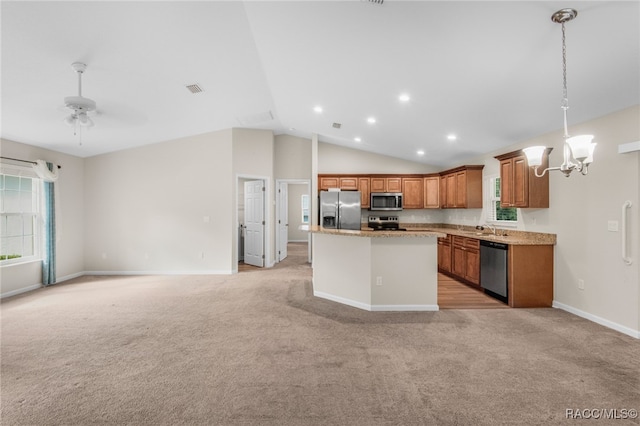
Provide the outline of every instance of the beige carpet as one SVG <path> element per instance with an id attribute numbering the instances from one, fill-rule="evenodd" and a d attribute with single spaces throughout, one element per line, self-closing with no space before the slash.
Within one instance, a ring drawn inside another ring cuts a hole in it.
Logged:
<path id="1" fill-rule="evenodd" d="M 1 374 L 2 425 L 457 425 L 638 424 L 638 419 L 602 420 L 565 420 L 566 409 L 640 409 L 640 341 L 555 309 L 451 310 L 428 313 L 370 313 L 313 297 L 305 245 L 292 245 L 289 258 L 273 269 L 245 272 L 232 276 L 178 276 L 86 277 L 2 301 Z"/>

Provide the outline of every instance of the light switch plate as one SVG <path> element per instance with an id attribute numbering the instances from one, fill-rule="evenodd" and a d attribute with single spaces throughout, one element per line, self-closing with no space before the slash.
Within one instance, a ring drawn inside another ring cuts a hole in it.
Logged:
<path id="1" fill-rule="evenodd" d="M 619 228 L 618 227 L 618 221 L 613 220 L 609 220 L 611 221 L 608 221 L 608 231 L 614 232 L 618 232 Z"/>

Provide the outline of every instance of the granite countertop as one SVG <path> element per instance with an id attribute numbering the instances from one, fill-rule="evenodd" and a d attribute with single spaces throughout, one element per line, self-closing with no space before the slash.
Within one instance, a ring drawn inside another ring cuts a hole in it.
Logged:
<path id="1" fill-rule="evenodd" d="M 311 226 L 309 231 L 313 233 L 318 233 L 334 235 L 339 235 L 359 237 L 392 238 L 392 237 L 413 238 L 418 237 L 445 238 L 447 234 L 439 230 L 425 229 L 417 229 L 412 228 L 405 231 L 375 231 L 371 228 L 364 226 L 359 230 L 330 229 L 317 226 Z"/>
<path id="2" fill-rule="evenodd" d="M 439 224 L 402 224 L 401 226 L 413 231 L 423 231 L 427 232 L 434 231 L 456 236 L 459 236 L 481 240 L 497 242 L 512 245 L 556 245 L 556 234 L 540 233 L 521 231 L 498 229 L 497 231 L 498 235 L 494 235 L 490 230 L 486 229 L 482 231 L 476 229 L 468 226 L 457 227 L 453 224 L 448 226 Z"/>
<path id="3" fill-rule="evenodd" d="M 491 231 L 487 230 L 481 231 L 469 226 L 463 226 L 459 227 L 450 225 L 435 224 L 404 223 L 399 226 L 407 231 L 375 231 L 365 225 L 359 230 L 328 229 L 318 226 L 311 226 L 309 231 L 313 233 L 318 233 L 362 237 L 375 237 L 379 238 L 402 237 L 433 237 L 444 238 L 448 235 L 461 236 L 481 240 L 498 242 L 511 245 L 556 245 L 556 234 L 551 234 L 498 229 L 498 235 L 494 235 Z"/>

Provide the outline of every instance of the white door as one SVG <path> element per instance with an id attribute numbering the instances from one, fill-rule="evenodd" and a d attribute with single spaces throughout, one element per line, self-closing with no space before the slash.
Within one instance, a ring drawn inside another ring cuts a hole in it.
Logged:
<path id="1" fill-rule="evenodd" d="M 277 221 L 278 227 L 278 261 L 284 260 L 287 256 L 288 232 L 288 184 L 285 182 L 280 182 L 278 188 L 278 217 Z"/>
<path id="2" fill-rule="evenodd" d="M 264 265 L 264 184 L 262 180 L 250 181 L 244 183 L 245 221 L 245 234 L 244 257 L 244 263 L 261 267 L 265 266 Z"/>

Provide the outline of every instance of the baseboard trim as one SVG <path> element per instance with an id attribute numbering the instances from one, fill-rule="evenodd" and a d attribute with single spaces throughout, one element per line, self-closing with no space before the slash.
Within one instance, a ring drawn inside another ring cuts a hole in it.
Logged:
<path id="1" fill-rule="evenodd" d="M 372 305 L 357 301 L 326 293 L 317 291 L 314 290 L 314 296 L 364 310 L 375 312 L 400 311 L 406 312 L 411 311 L 439 311 L 439 305 Z"/>
<path id="2" fill-rule="evenodd" d="M 554 300 L 552 304 L 552 308 L 557 308 L 573 314 L 580 317 L 591 321 L 629 336 L 640 340 L 640 330 L 634 330 L 630 328 L 611 321 L 589 313 L 565 304 L 558 302 Z"/>
<path id="3" fill-rule="evenodd" d="M 194 271 L 190 270 L 186 271 L 159 271 L 155 270 L 137 271 L 86 271 L 81 275 L 122 275 L 126 276 L 143 275 L 213 275 L 229 275 L 233 274 L 233 270 L 208 270 Z"/>
<path id="4" fill-rule="evenodd" d="M 424 312 L 439 311 L 439 305 L 371 305 L 371 311 L 391 311 L 420 312 Z"/>
<path id="5" fill-rule="evenodd" d="M 0 294 L 0 299 L 17 295 L 31 291 L 38 289 L 42 287 L 42 283 L 38 283 L 40 284 L 37 284 L 15 290 Z"/>
<path id="6" fill-rule="evenodd" d="M 86 275 L 84 272 L 80 272 L 76 273 L 68 275 L 61 277 L 56 280 L 56 284 Z"/>
<path id="7" fill-rule="evenodd" d="M 314 289 L 314 296 L 332 301 L 364 310 L 371 311 L 371 305 L 349 299 L 322 292 L 316 291 Z"/>

